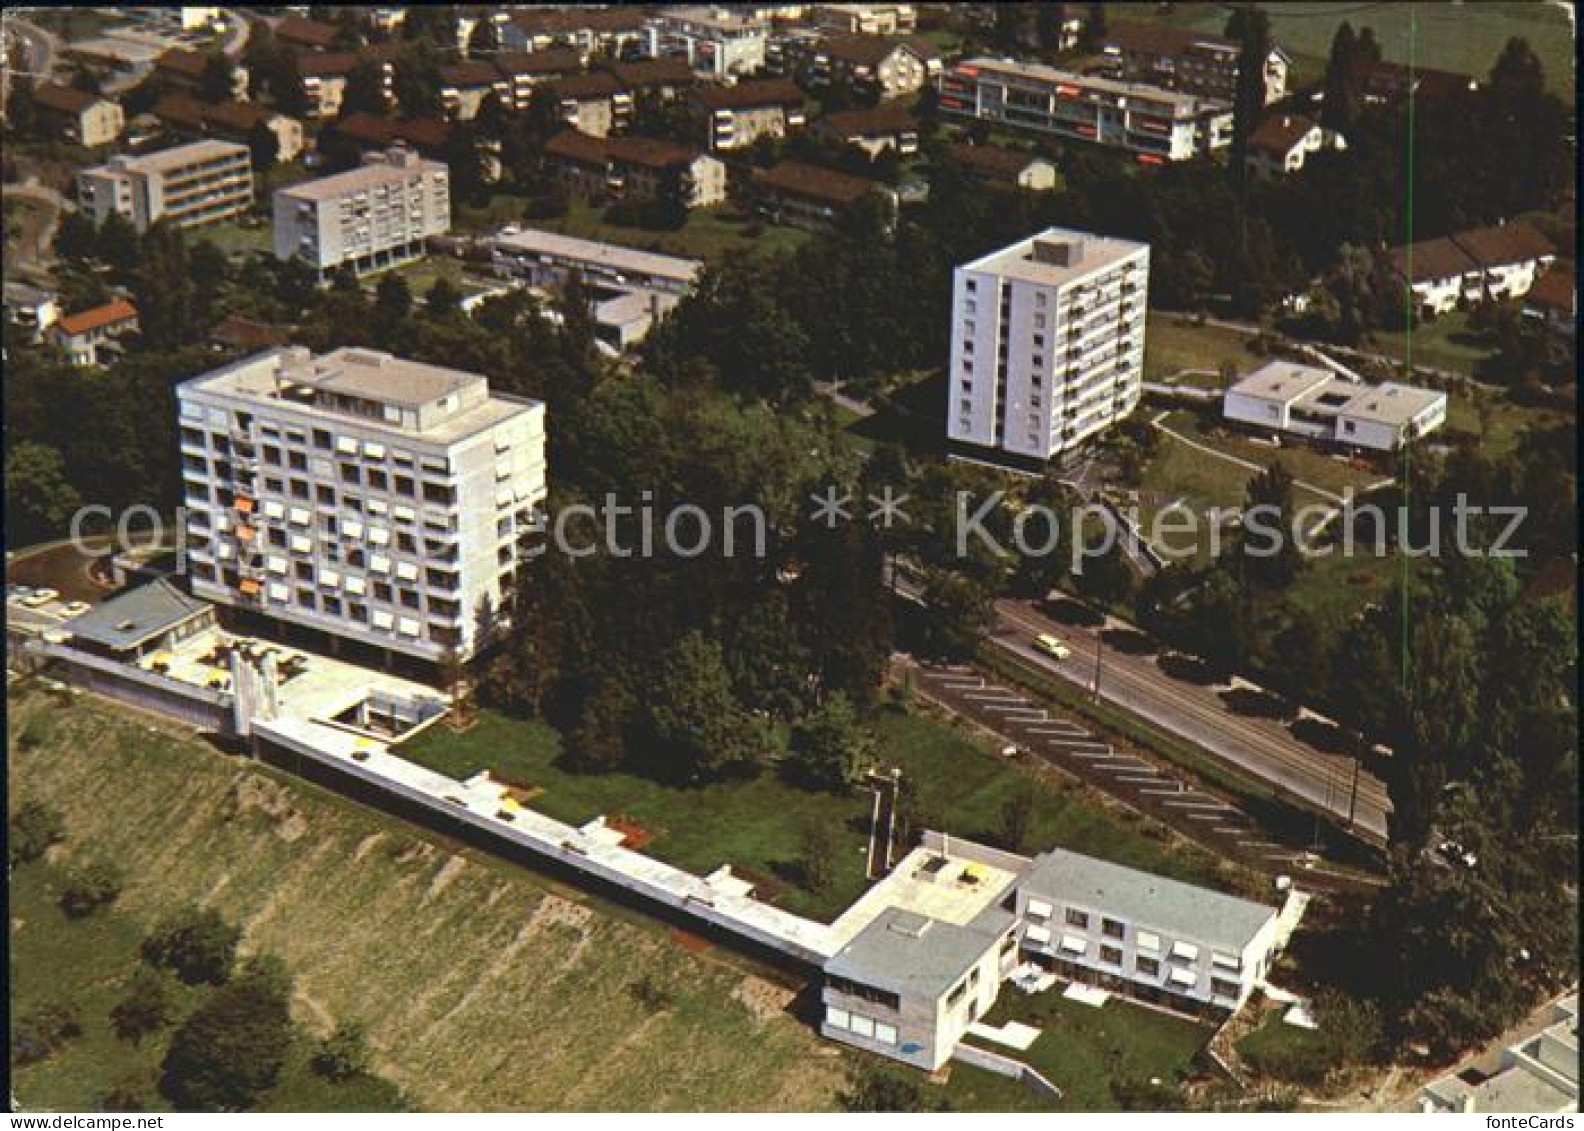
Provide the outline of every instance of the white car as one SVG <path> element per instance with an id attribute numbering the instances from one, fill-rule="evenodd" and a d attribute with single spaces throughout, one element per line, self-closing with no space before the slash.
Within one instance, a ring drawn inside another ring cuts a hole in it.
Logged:
<path id="1" fill-rule="evenodd" d="M 78 616 L 89 611 L 91 607 L 90 604 L 84 601 L 77 600 L 66 603 L 61 609 L 63 617 L 70 618 Z"/>
<path id="2" fill-rule="evenodd" d="M 58 591 L 52 588 L 44 587 L 36 590 L 30 595 L 22 599 L 22 604 L 29 608 L 38 608 L 57 599 L 59 595 Z"/>

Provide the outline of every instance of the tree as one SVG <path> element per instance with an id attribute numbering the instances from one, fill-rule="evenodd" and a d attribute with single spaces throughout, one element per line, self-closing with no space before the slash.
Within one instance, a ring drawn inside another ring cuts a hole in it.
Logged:
<path id="1" fill-rule="evenodd" d="M 119 1038 L 138 1044 L 146 1036 L 168 1025 L 175 1016 L 175 1006 L 164 979 L 151 970 L 140 970 L 134 977 L 126 996 L 110 1010 L 109 1017 L 113 1029 Z"/>
<path id="2" fill-rule="evenodd" d="M 348 73 L 338 116 L 345 118 L 356 113 L 382 115 L 390 109 L 386 90 L 384 66 L 380 60 L 370 57 L 362 58 Z"/>
<path id="3" fill-rule="evenodd" d="M 1247 182 L 1247 163 L 1249 139 L 1263 114 L 1266 99 L 1265 68 L 1271 49 L 1269 18 L 1262 9 L 1250 3 L 1233 11 L 1226 34 L 1239 43 L 1238 69 L 1234 91 L 1233 135 L 1229 153 L 1229 167 L 1234 185 L 1241 191 Z"/>
<path id="4" fill-rule="evenodd" d="M 1362 94 L 1361 61 L 1358 40 L 1350 23 L 1344 19 L 1334 34 L 1324 78 L 1320 123 L 1323 127 L 1346 134 L 1350 131 L 1359 111 Z"/>
<path id="5" fill-rule="evenodd" d="M 12 1027 L 10 1045 L 12 1065 L 24 1065 L 46 1059 L 81 1034 L 82 1030 L 74 1008 L 65 1002 L 45 1000 L 22 1015 Z"/>
<path id="6" fill-rule="evenodd" d="M 80 211 L 74 210 L 62 214 L 59 221 L 53 245 L 56 255 L 72 263 L 80 265 L 95 254 L 98 233 L 94 223 Z"/>
<path id="7" fill-rule="evenodd" d="M 119 279 L 129 279 L 139 264 L 142 255 L 141 238 L 131 221 L 119 213 L 110 213 L 98 226 L 96 245 L 96 257 L 111 269 L 112 276 Z"/>
<path id="8" fill-rule="evenodd" d="M 1280 462 L 1272 462 L 1265 471 L 1251 480 L 1247 488 L 1244 537 L 1239 547 L 1244 575 L 1250 582 L 1268 589 L 1282 589 L 1291 583 L 1303 565 L 1303 557 L 1294 528 L 1294 478 Z"/>
<path id="9" fill-rule="evenodd" d="M 277 1081 L 293 1039 L 288 993 L 283 993 L 279 979 L 255 972 L 222 986 L 175 1031 L 162 1065 L 160 1091 L 181 1110 L 234 1111 L 250 1106 Z"/>
<path id="10" fill-rule="evenodd" d="M 231 100 L 234 96 L 234 67 L 228 58 L 217 48 L 206 55 L 203 70 L 199 79 L 199 93 L 202 100 L 211 103 L 219 103 Z"/>
<path id="11" fill-rule="evenodd" d="M 1024 852 L 1032 824 L 1033 806 L 1032 796 L 1027 789 L 1020 789 L 1007 799 L 1000 812 L 999 837 L 1004 847 L 1013 852 Z"/>
<path id="12" fill-rule="evenodd" d="M 14 79 L 6 102 L 6 118 L 8 126 L 20 138 L 34 138 L 38 123 L 36 85 L 33 79 L 21 76 Z"/>
<path id="13" fill-rule="evenodd" d="M 334 1031 L 320 1043 L 311 1063 L 315 1072 L 327 1079 L 338 1082 L 363 1074 L 368 1069 L 369 1053 L 365 1032 L 361 1024 L 355 1021 L 343 1021 L 337 1025 Z"/>
<path id="14" fill-rule="evenodd" d="M 8 856 L 12 868 L 42 858 L 49 848 L 65 839 L 64 821 L 56 810 L 43 802 L 35 800 L 23 804 L 11 821 L 8 839 Z"/>
<path id="15" fill-rule="evenodd" d="M 439 59 L 433 44 L 421 39 L 405 44 L 396 59 L 393 91 L 401 114 L 408 118 L 439 116 L 443 111 L 442 86 Z M 419 9 L 408 10 L 409 17 Z M 404 20 L 404 27 L 410 21 Z"/>
<path id="16" fill-rule="evenodd" d="M 650 706 L 650 724 L 663 765 L 672 775 L 686 782 L 699 782 L 718 776 L 729 767 L 754 762 L 759 752 L 759 735 L 733 696 L 719 644 L 695 631 L 680 639 L 659 671 Z"/>
<path id="17" fill-rule="evenodd" d="M 1108 34 L 1105 9 L 1105 4 L 1098 2 L 1089 3 L 1086 16 L 1081 27 L 1079 38 L 1079 49 L 1086 54 L 1098 51 L 1104 43 Z"/>
<path id="18" fill-rule="evenodd" d="M 199 313 L 202 302 L 188 246 L 179 228 L 167 220 L 160 220 L 150 227 L 142 239 L 139 264 L 133 273 L 132 288 L 143 340 L 153 349 L 175 349 L 188 342 L 196 326 L 204 325 Z"/>
<path id="19" fill-rule="evenodd" d="M 388 272 L 380 278 L 375 290 L 374 319 L 378 331 L 382 338 L 394 338 L 406 324 L 412 312 L 413 302 L 410 289 L 406 281 L 400 274 Z"/>
<path id="20" fill-rule="evenodd" d="M 843 1111 L 857 1113 L 896 1112 L 919 1113 L 945 1110 L 944 1105 L 927 1103 L 919 1084 L 912 1078 L 903 1076 L 895 1071 L 870 1064 L 853 1066 L 846 1088 L 838 1094 L 838 1101 Z"/>
<path id="21" fill-rule="evenodd" d="M 493 20 L 486 14 L 475 22 L 469 34 L 467 45 L 467 54 L 471 57 L 491 55 L 501 50 L 501 46 L 499 29 Z"/>
<path id="22" fill-rule="evenodd" d="M 82 918 L 114 902 L 120 893 L 123 881 L 122 871 L 102 859 L 95 859 L 68 871 L 59 903 L 69 918 Z"/>
<path id="23" fill-rule="evenodd" d="M 10 447 L 4 460 L 7 497 L 6 517 L 7 541 L 14 546 L 27 545 L 64 532 L 69 519 L 81 507 L 81 496 L 68 480 L 64 461 L 60 451 L 47 445 L 31 441 L 19 441 Z"/>
<path id="24" fill-rule="evenodd" d="M 436 318 L 443 318 L 460 313 L 461 294 L 455 285 L 446 277 L 442 275 L 436 278 L 425 297 L 425 309 L 427 314 Z"/>
<path id="25" fill-rule="evenodd" d="M 209 983 L 220 985 L 230 977 L 241 935 L 240 929 L 229 923 L 215 910 L 188 907 L 178 911 L 159 925 L 143 943 L 142 954 L 151 965 L 172 969 L 182 981 L 188 984 Z"/>
<path id="26" fill-rule="evenodd" d="M 620 765 L 626 756 L 629 736 L 639 716 L 639 703 L 625 682 L 618 678 L 608 677 L 599 680 L 594 690 L 583 702 L 574 725 L 568 730 L 565 744 L 569 766 L 578 770 L 597 771 L 611 770 Z"/>
<path id="27" fill-rule="evenodd" d="M 790 766 L 796 779 L 811 788 L 843 793 L 848 791 L 872 757 L 873 740 L 846 695 L 839 692 L 827 698 L 814 713 L 794 727 L 789 745 Z"/>
<path id="28" fill-rule="evenodd" d="M 252 166 L 255 171 L 263 172 L 273 168 L 279 159 L 280 149 L 278 136 L 267 121 L 259 121 L 249 131 L 247 142 L 250 152 Z"/>
<path id="29" fill-rule="evenodd" d="M 822 893 L 828 891 L 835 877 L 836 857 L 839 847 L 829 825 L 823 822 L 810 822 L 803 827 L 800 833 L 800 851 L 797 863 L 797 871 L 801 886 L 814 893 Z"/>
<path id="30" fill-rule="evenodd" d="M 99 1097 L 99 1110 L 114 1113 L 131 1113 L 146 1112 L 152 1109 L 153 1102 L 148 1081 L 140 1074 L 133 1072 L 118 1076 Z"/>

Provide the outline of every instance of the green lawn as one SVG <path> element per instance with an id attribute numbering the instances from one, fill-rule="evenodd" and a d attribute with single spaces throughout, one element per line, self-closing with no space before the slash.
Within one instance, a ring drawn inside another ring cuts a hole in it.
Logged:
<path id="1" fill-rule="evenodd" d="M 1416 326 L 1410 331 L 1376 331 L 1373 337 L 1373 346 L 1379 353 L 1401 360 L 1410 360 L 1415 365 L 1445 370 L 1465 375 L 1474 375 L 1477 365 L 1495 353 L 1486 335 L 1470 327 L 1468 312 L 1454 311 Z"/>
<path id="2" fill-rule="evenodd" d="M 1155 381 L 1187 369 L 1205 369 L 1218 371 L 1223 363 L 1232 362 L 1240 375 L 1251 371 L 1268 360 L 1247 348 L 1248 336 L 1235 331 L 1210 325 L 1196 326 L 1180 315 L 1152 311 L 1148 313 L 1145 340 L 1145 379 Z"/>
<path id="3" fill-rule="evenodd" d="M 254 217 L 252 223 L 243 224 L 239 218 L 193 230 L 188 237 L 195 242 L 207 240 L 213 243 L 229 256 L 241 256 L 251 253 L 272 254 L 273 249 L 271 229 L 269 221 Z"/>
<path id="4" fill-rule="evenodd" d="M 735 254 L 771 254 L 793 250 L 809 239 L 811 234 L 798 228 L 767 224 L 741 215 L 731 204 L 691 210 L 687 223 L 676 232 L 661 232 L 612 224 L 605 220 L 602 210 L 576 200 L 564 216 L 543 220 L 523 220 L 520 207 L 509 221 L 580 237 L 674 255 L 716 260 Z"/>
<path id="5" fill-rule="evenodd" d="M 581 824 L 601 814 L 622 814 L 643 826 L 655 837 L 644 850 L 692 872 L 706 873 L 723 863 L 767 883 L 763 894 L 790 910 L 831 919 L 866 887 L 863 874 L 870 802 L 868 795 L 837 797 L 795 788 L 772 772 L 697 788 L 676 788 L 626 773 L 576 775 L 558 766 L 559 737 L 545 725 L 486 711 L 465 735 L 434 726 L 395 752 L 447 775 L 464 778 L 486 767 L 502 777 L 545 790 L 531 805 L 556 819 Z M 1083 800 L 1076 788 L 1036 781 L 999 759 L 985 742 L 929 717 L 886 708 L 874 722 L 880 761 L 897 766 L 918 785 L 920 810 L 927 824 L 972 838 L 995 840 L 1003 808 L 1014 794 L 1032 790 L 1036 800 L 1027 847 L 1038 851 L 1059 845 L 1197 882 L 1223 883 L 1216 861 L 1198 850 L 1186 851 L 1167 842 L 1165 831 L 1147 832 L 1143 818 L 1104 811 Z M 807 829 L 817 824 L 830 831 L 837 847 L 837 861 L 829 888 L 815 892 L 799 887 L 798 863 Z"/>
<path id="6" fill-rule="evenodd" d="M 1454 392 L 1449 395 L 1448 418 L 1445 427 L 1449 432 L 1461 432 L 1477 437 L 1480 452 L 1489 458 L 1503 456 L 1515 449 L 1523 432 L 1529 429 L 1554 426 L 1569 418 L 1569 413 L 1556 409 L 1523 406 L 1512 403 L 1503 393 L 1482 389 L 1473 389 L 1467 392 Z"/>
<path id="7" fill-rule="evenodd" d="M 1414 55 L 1418 66 L 1486 76 L 1508 37 L 1525 37 L 1543 63 L 1550 90 L 1570 100 L 1574 91 L 1573 38 L 1566 13 L 1554 4 L 1511 0 L 1483 0 L 1476 4 L 1430 4 L 1403 2 L 1348 4 L 1329 2 L 1286 0 L 1266 6 L 1275 40 L 1294 55 L 1298 81 L 1319 80 L 1336 28 L 1346 19 L 1356 30 L 1371 26 L 1387 60 L 1401 63 L 1408 59 L 1410 17 L 1414 26 Z M 1162 21 L 1205 31 L 1223 32 L 1227 19 L 1227 5 L 1217 3 L 1177 3 Z M 1136 14 L 1119 11 L 1122 6 L 1109 4 L 1116 18 L 1137 18 Z"/>
<path id="8" fill-rule="evenodd" d="M 1163 422 L 1175 432 L 1229 455 L 1265 467 L 1274 462 L 1283 466 L 1299 481 L 1336 494 L 1341 494 L 1350 488 L 1357 492 L 1384 477 L 1382 472 L 1301 443 L 1278 447 L 1258 442 L 1241 433 L 1213 425 L 1209 433 L 1196 415 L 1179 411 Z M 1301 502 L 1320 501 L 1301 490 Z M 1239 471 L 1236 464 L 1220 460 L 1231 471 Z"/>
<path id="9" fill-rule="evenodd" d="M 136 920 L 113 907 L 81 919 L 69 919 L 59 908 L 62 874 L 49 864 L 40 862 L 22 866 L 10 878 L 12 1017 L 22 1016 L 42 1001 L 64 1003 L 74 1011 L 83 1033 L 50 1058 L 17 1070 L 12 1086 L 24 1109 L 100 1110 L 100 1098 L 114 1083 L 135 1078 L 155 1110 L 170 1110 L 155 1088 L 162 1056 L 175 1026 L 214 992 L 207 986 L 189 987 L 170 977 L 164 978 L 177 1014 L 173 1025 L 135 1044 L 116 1037 L 107 1017 L 143 964 L 138 953 L 144 935 Z M 263 1098 L 259 1109 L 278 1111 L 380 1111 L 407 1110 L 397 1090 L 385 1081 L 368 1075 L 332 1085 L 308 1066 L 315 1043 L 300 1031 L 280 1080 Z"/>
<path id="10" fill-rule="evenodd" d="M 1213 1026 L 1170 1015 L 1115 997 L 1098 1009 L 1063 998 L 1060 984 L 1046 992 L 1029 996 L 1008 985 L 984 1021 L 991 1026 L 1017 1021 L 1043 1030 L 1026 1052 L 1017 1053 L 978 1038 L 970 1038 L 972 1043 L 1019 1058 L 1037 1069 L 1065 1093 L 1060 1101 L 1048 1105 L 1068 1110 L 1115 1110 L 1119 1104 L 1112 1090 L 1113 1082 L 1147 1086 L 1154 1079 L 1169 1087 L 1187 1074 L 1195 1057 L 1213 1033 Z M 980 1084 L 970 1076 L 967 1085 L 974 1089 Z M 1030 1092 L 1030 1098 L 1037 1104 L 1042 1102 Z"/>

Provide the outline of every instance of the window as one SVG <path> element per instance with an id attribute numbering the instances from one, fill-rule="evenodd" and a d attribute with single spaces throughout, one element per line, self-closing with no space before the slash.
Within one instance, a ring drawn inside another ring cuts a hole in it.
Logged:
<path id="1" fill-rule="evenodd" d="M 972 320 L 964 321 L 964 334 L 971 336 L 976 333 L 975 324 Z"/>
<path id="2" fill-rule="evenodd" d="M 1211 990 L 1213 995 L 1231 998 L 1237 998 L 1239 991 L 1238 983 L 1224 979 L 1212 977 L 1211 982 Z"/>
<path id="3" fill-rule="evenodd" d="M 1125 938 L 1125 926 L 1122 922 L 1105 917 L 1102 921 L 1102 932 L 1106 937 L 1119 940 Z"/>
<path id="4" fill-rule="evenodd" d="M 1137 956 L 1134 964 L 1138 973 L 1150 976 L 1158 976 L 1160 969 L 1160 964 L 1157 959 L 1144 956 Z"/>
<path id="5" fill-rule="evenodd" d="M 316 428 L 313 431 L 313 443 L 314 447 L 329 451 L 332 447 L 332 438 L 330 433 L 326 430 Z"/>
<path id="6" fill-rule="evenodd" d="M 874 1037 L 877 1042 L 888 1045 L 895 1045 L 897 1041 L 897 1030 L 894 1026 L 876 1021 Z"/>
<path id="7" fill-rule="evenodd" d="M 971 294 L 976 293 L 977 289 L 977 281 L 973 279 L 969 279 L 965 281 L 966 291 Z"/>
<path id="8" fill-rule="evenodd" d="M 1121 965 L 1123 956 L 1121 948 L 1107 945 L 1102 945 L 1099 952 L 1101 961 L 1114 965 Z"/>
<path id="9" fill-rule="evenodd" d="M 335 501 L 335 493 L 333 489 L 327 486 L 320 485 L 316 487 L 316 499 L 318 503 L 326 505 L 334 505 Z"/>
<path id="10" fill-rule="evenodd" d="M 371 470 L 368 473 L 368 483 L 369 487 L 377 490 L 384 490 L 388 489 L 388 479 L 387 475 L 383 470 Z"/>
<path id="11" fill-rule="evenodd" d="M 826 1023 L 831 1027 L 844 1030 L 850 1028 L 850 1020 L 851 1016 L 848 1011 L 840 1009 L 834 1006 L 827 1006 Z"/>
<path id="12" fill-rule="evenodd" d="M 1089 917 L 1086 913 L 1072 908 L 1068 908 L 1065 913 L 1065 921 L 1067 925 L 1082 928 L 1087 928 L 1089 923 Z"/>

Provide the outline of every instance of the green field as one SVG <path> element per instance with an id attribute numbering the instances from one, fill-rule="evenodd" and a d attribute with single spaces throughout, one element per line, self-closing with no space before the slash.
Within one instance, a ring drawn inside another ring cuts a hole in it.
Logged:
<path id="1" fill-rule="evenodd" d="M 1060 1101 L 1046 1102 L 1030 1093 L 1031 1104 L 1067 1110 L 1114 1110 L 1119 1106 L 1111 1085 L 1121 1083 L 1143 1086 L 1156 1079 L 1170 1088 L 1188 1073 L 1196 1055 L 1213 1034 L 1213 1026 L 1195 1022 L 1114 997 L 1099 1009 L 1063 998 L 1058 987 L 1037 995 L 1026 995 L 1008 985 L 984 1021 L 995 1027 L 1014 1020 L 1043 1030 L 1027 1051 L 1018 1053 L 977 1038 L 969 1038 L 974 1044 L 1021 1059 L 1040 1072 L 1065 1093 Z M 983 1088 L 983 1082 L 971 1073 L 965 1083 L 971 1095 Z"/>
<path id="2" fill-rule="evenodd" d="M 94 1087 L 116 1067 L 102 1019 L 131 946 L 160 918 L 189 901 L 211 905 L 245 929 L 243 951 L 279 954 L 296 976 L 295 1018 L 317 1034 L 350 1017 L 367 1026 L 374 1068 L 421 1108 L 445 1110 L 819 1110 L 833 1105 L 845 1058 L 789 1012 L 795 992 L 729 952 L 686 945 L 657 923 L 248 761 L 226 757 L 179 728 L 85 696 L 69 707 L 14 689 L 8 699 L 10 736 L 32 728 L 37 745 L 9 744 L 10 805 L 40 798 L 61 811 L 66 823 L 65 861 L 89 846 L 126 867 L 128 880 L 112 917 L 62 925 L 49 921 L 47 890 L 12 908 L 12 994 L 23 1004 L 45 997 L 77 1000 L 86 1035 L 57 1060 L 25 1069 L 12 1082 L 19 1098 L 31 1109 L 90 1109 Z M 304 1107 L 334 1106 L 321 1095 L 301 1100 Z M 635 992 L 641 979 L 657 994 Z"/>
<path id="3" fill-rule="evenodd" d="M 1477 367 L 1496 352 L 1485 334 L 1470 327 L 1468 312 L 1454 311 L 1435 319 L 1421 323 L 1409 331 L 1376 331 L 1372 337 L 1373 348 L 1382 354 L 1414 365 L 1444 370 L 1468 376 L 1475 375 Z"/>
<path id="4" fill-rule="evenodd" d="M 762 894 L 793 911 L 832 919 L 862 891 L 870 805 L 868 794 L 840 798 L 789 786 L 775 773 L 692 788 L 671 787 L 623 772 L 580 776 L 558 766 L 558 737 L 546 726 L 484 711 L 475 727 L 460 736 L 444 727 L 432 727 L 395 753 L 460 779 L 487 767 L 504 779 L 545 790 L 530 804 L 556 819 L 580 824 L 602 814 L 626 816 L 654 836 L 644 851 L 691 871 L 705 873 L 727 862 L 736 871 L 765 881 Z M 1059 845 L 1190 880 L 1223 883 L 1216 862 L 1200 850 L 1170 843 L 1164 829 L 1147 832 L 1143 818 L 1086 804 L 1074 786 L 1035 780 L 997 758 L 987 743 L 928 717 L 887 709 L 875 723 L 879 761 L 900 767 L 917 785 L 921 811 L 930 826 L 977 839 L 996 840 L 1002 809 L 1016 792 L 1033 790 L 1035 802 L 1028 842 L 1037 851 Z M 806 829 L 815 824 L 828 828 L 839 851 L 831 884 L 815 892 L 797 885 Z"/>
<path id="5" fill-rule="evenodd" d="M 457 227 L 465 230 L 484 231 L 511 223 L 660 253 L 711 260 L 742 254 L 761 255 L 793 250 L 810 238 L 810 233 L 798 228 L 766 224 L 742 216 L 731 204 L 691 210 L 687 223 L 677 231 L 665 232 L 608 223 L 602 209 L 583 201 L 573 201 L 565 215 L 549 219 L 524 219 L 525 197 L 499 193 L 486 208 L 463 208 Z"/>
<path id="6" fill-rule="evenodd" d="M 1550 90 L 1571 101 L 1574 89 L 1573 38 L 1566 13 L 1556 5 L 1525 0 L 1482 0 L 1478 3 L 1345 3 L 1286 0 L 1266 6 L 1275 40 L 1294 55 L 1298 82 L 1319 81 L 1337 27 L 1346 19 L 1356 30 L 1371 26 L 1387 60 L 1406 64 L 1412 23 L 1414 56 L 1418 66 L 1486 76 L 1507 39 L 1514 36 L 1527 39 L 1543 63 Z M 1215 3 L 1177 3 L 1160 21 L 1221 33 L 1227 22 L 1227 5 Z M 1107 5 L 1116 19 L 1134 16 L 1121 10 L 1132 5 Z"/>
<path id="7" fill-rule="evenodd" d="M 1268 360 L 1246 348 L 1249 336 L 1236 331 L 1211 325 L 1196 326 L 1182 316 L 1150 310 L 1147 317 L 1144 372 L 1146 380 L 1157 381 L 1186 369 L 1219 370 L 1223 363 L 1231 362 L 1240 375 L 1249 372 Z M 1221 387 L 1218 380 L 1213 387 Z"/>
<path id="8" fill-rule="evenodd" d="M 1531 407 L 1514 404 L 1502 393 L 1481 389 L 1474 389 L 1465 393 L 1453 392 L 1449 398 L 1446 430 L 1467 433 L 1477 438 L 1480 452 L 1487 457 L 1497 457 L 1509 454 L 1517 447 L 1521 436 L 1527 430 L 1551 427 L 1572 418 L 1573 414 L 1559 409 Z"/>

